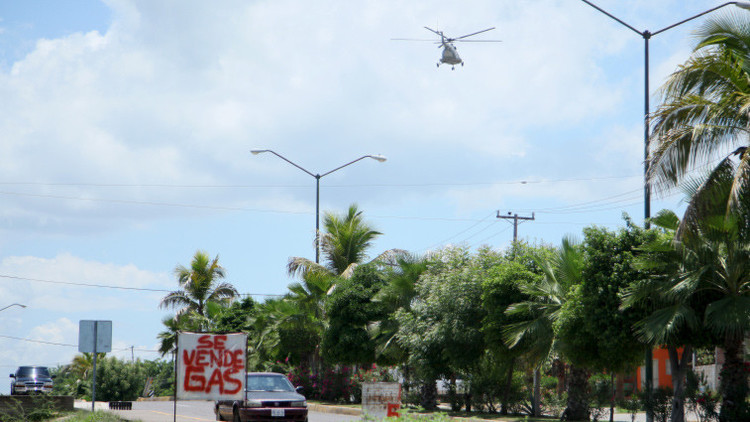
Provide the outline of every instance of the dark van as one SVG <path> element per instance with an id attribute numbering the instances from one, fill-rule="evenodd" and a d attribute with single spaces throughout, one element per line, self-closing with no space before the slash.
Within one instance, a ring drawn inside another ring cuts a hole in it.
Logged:
<path id="1" fill-rule="evenodd" d="M 10 374 L 11 379 L 11 387 L 10 389 L 11 395 L 15 395 L 39 393 L 50 393 L 53 388 L 53 380 L 54 376 L 51 376 L 47 367 L 39 366 L 20 366 L 15 373 Z"/>

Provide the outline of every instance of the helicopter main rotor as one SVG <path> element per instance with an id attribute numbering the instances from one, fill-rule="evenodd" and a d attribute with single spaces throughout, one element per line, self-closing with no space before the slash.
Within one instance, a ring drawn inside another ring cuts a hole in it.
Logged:
<path id="1" fill-rule="evenodd" d="M 443 31 L 438 31 L 431 28 L 425 26 L 424 28 L 432 32 L 441 37 L 442 42 L 446 42 L 450 43 L 457 42 L 502 42 L 499 40 L 464 40 L 466 38 L 486 32 L 495 29 L 495 27 L 488 28 L 483 30 L 457 37 L 453 38 L 445 36 Z"/>

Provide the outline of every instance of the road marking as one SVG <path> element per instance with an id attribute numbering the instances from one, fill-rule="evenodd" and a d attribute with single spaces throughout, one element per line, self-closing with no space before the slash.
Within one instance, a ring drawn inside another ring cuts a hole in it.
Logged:
<path id="1" fill-rule="evenodd" d="M 211 422 L 215 420 L 211 419 L 205 419 L 180 415 L 178 413 L 177 417 L 184 418 L 201 421 L 207 421 Z M 168 413 L 159 411 L 155 411 L 151 410 L 150 412 L 158 414 L 166 415 L 169 416 L 174 414 L 172 413 Z"/>

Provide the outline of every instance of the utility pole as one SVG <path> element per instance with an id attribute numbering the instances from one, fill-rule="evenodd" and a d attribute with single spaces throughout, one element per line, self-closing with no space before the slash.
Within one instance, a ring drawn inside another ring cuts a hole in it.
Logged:
<path id="1" fill-rule="evenodd" d="M 134 362 L 134 346 L 131 346 L 131 362 L 135 363 Z"/>
<path id="2" fill-rule="evenodd" d="M 540 397 L 541 399 L 540 382 L 541 377 L 540 370 L 540 366 L 534 369 L 533 378 L 532 407 L 533 416 L 541 416 L 540 407 Z M 505 215 L 500 215 L 499 209 L 497 212 L 497 218 L 500 218 L 508 220 L 513 220 L 514 231 L 513 234 L 513 257 L 515 257 L 515 250 L 517 242 L 519 221 L 532 221 L 536 219 L 533 211 L 531 217 L 520 216 L 516 213 L 512 215 L 510 211 Z"/>
<path id="3" fill-rule="evenodd" d="M 533 211 L 531 217 L 526 217 L 520 216 L 516 213 L 517 214 L 511 214 L 511 212 L 508 212 L 507 215 L 500 215 L 500 211 L 498 209 L 497 214 L 497 218 L 508 219 L 513 219 L 514 230 L 513 237 L 513 242 L 516 243 L 517 241 L 517 232 L 519 221 L 529 220 L 531 221 L 535 220 L 535 216 Z"/>

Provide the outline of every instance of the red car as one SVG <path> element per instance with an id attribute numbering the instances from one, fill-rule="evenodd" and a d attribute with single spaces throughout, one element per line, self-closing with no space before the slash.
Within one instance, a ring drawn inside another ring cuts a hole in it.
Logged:
<path id="1" fill-rule="evenodd" d="M 248 421 L 284 421 L 307 422 L 308 409 L 305 397 L 301 395 L 302 387 L 295 388 L 285 376 L 277 373 L 265 372 L 261 373 L 247 373 L 246 388 L 246 401 L 217 401 L 215 405 L 216 420 L 223 421 L 243 422 Z"/>

